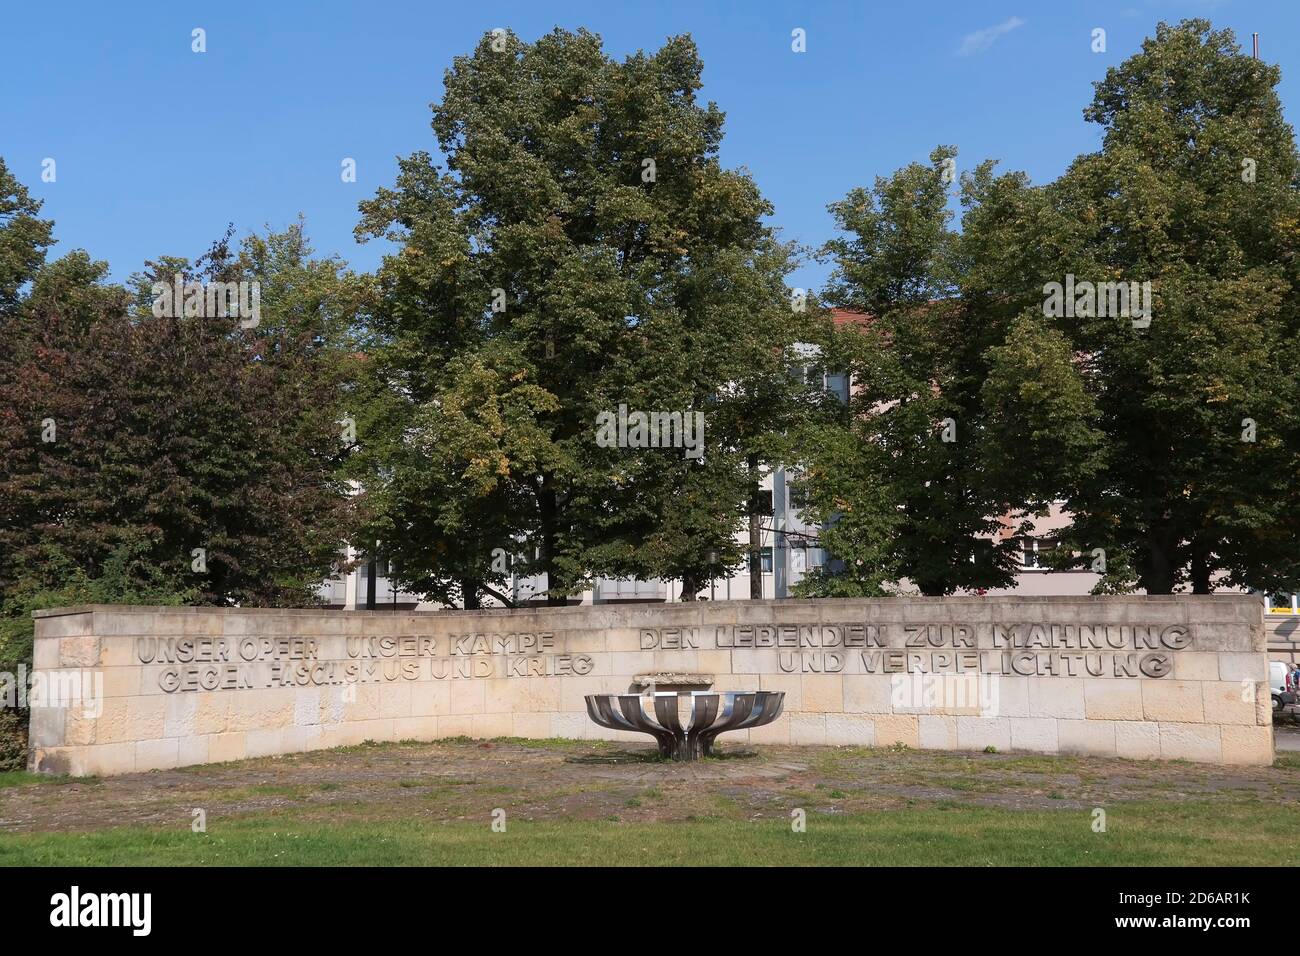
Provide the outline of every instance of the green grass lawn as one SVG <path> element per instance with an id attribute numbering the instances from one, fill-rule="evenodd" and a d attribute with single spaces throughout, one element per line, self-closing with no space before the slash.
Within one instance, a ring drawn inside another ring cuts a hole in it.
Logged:
<path id="1" fill-rule="evenodd" d="M 493 833 L 487 820 L 481 823 L 347 822 L 331 825 L 305 824 L 278 813 L 211 824 L 207 834 L 125 827 L 89 833 L 45 833 L 0 836 L 0 865 L 547 865 L 658 864 L 687 865 L 1289 865 L 1297 849 L 1300 809 L 1241 805 L 1151 804 L 1126 804 L 1109 812 L 1106 833 L 1094 833 L 1088 811 L 1009 810 L 941 805 L 854 815 L 808 814 L 806 833 L 795 833 L 785 821 L 713 818 L 676 822 L 565 821 L 509 822 L 505 833 Z"/>
<path id="2" fill-rule="evenodd" d="M 1283 754 L 1272 768 L 1218 768 L 1206 765 L 1009 754 L 965 754 L 886 748 L 755 748 L 685 768 L 599 741 L 449 741 L 374 745 L 102 779 L 0 774 L 0 866 L 191 865 L 605 865 L 1170 865 L 1175 866 L 1288 865 L 1300 855 L 1300 754 Z M 192 807 L 206 808 L 207 833 L 191 832 Z M 494 809 L 506 810 L 506 832 L 492 831 Z M 1093 831 L 1093 808 L 1105 808 L 1105 832 Z M 804 811 L 805 831 L 792 830 L 791 809 Z"/>

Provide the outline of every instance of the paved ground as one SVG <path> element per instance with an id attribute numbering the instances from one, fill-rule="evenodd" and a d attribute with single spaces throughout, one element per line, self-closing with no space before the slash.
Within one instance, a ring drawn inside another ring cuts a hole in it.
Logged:
<path id="1" fill-rule="evenodd" d="M 1277 724 L 1275 728 L 1275 749 L 1279 752 L 1300 752 L 1300 726 Z"/>
<path id="2" fill-rule="evenodd" d="M 299 818 L 324 822 L 361 811 L 372 820 L 480 820 L 500 806 L 523 820 L 690 820 L 722 812 L 743 819 L 786 817 L 795 806 L 832 814 L 904 808 L 934 801 L 981 807 L 1061 809 L 1129 801 L 1257 801 L 1294 807 L 1300 803 L 1300 758 L 1285 753 L 1274 767 L 1230 768 L 1175 762 L 835 747 L 723 747 L 720 757 L 691 764 L 662 763 L 652 749 L 603 742 L 509 740 L 489 742 L 461 741 L 383 744 L 85 781 L 31 782 L 0 788 L 0 833 L 91 830 L 119 826 L 172 827 L 189 822 L 193 808 L 203 808 L 210 818 L 292 809 Z M 1288 728 L 1277 734 L 1281 746 L 1300 750 L 1300 731 Z"/>

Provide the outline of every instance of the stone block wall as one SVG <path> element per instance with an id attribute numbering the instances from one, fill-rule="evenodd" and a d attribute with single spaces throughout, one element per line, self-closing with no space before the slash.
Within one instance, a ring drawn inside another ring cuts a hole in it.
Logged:
<path id="1" fill-rule="evenodd" d="M 380 741 L 453 737 L 600 738 L 650 743 L 650 737 L 605 730 L 586 717 L 584 694 L 637 691 L 634 677 L 661 672 L 713 675 L 714 690 L 774 689 L 786 692 L 784 715 L 770 726 L 721 737 L 721 743 L 852 745 L 1079 754 L 1240 764 L 1271 764 L 1273 753 L 1262 602 L 1247 595 L 1156 597 L 1032 597 L 734 602 L 410 613 L 93 606 L 37 612 L 34 689 L 46 695 L 32 707 L 31 766 L 40 771 L 107 775 Z"/>

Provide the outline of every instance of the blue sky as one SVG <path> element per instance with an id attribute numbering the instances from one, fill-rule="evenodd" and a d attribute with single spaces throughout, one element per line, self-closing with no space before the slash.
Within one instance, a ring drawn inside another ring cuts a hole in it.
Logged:
<path id="1" fill-rule="evenodd" d="M 774 2 L 735 0 L 476 3 L 316 2 L 9 3 L 0 80 L 0 153 L 56 221 L 57 255 L 78 247 L 109 261 L 119 281 L 159 254 L 196 256 L 233 221 L 238 233 L 287 225 L 302 213 L 317 252 L 339 254 L 359 269 L 374 269 L 384 249 L 353 241 L 358 201 L 395 178 L 396 156 L 434 147 L 427 104 L 440 97 L 443 71 L 490 29 L 507 26 L 528 40 L 559 26 L 597 31 L 613 56 L 658 47 L 669 34 L 693 34 L 705 63 L 705 95 L 728 113 L 723 163 L 748 167 L 776 210 L 773 220 L 786 237 L 817 245 L 833 232 L 825 205 L 947 142 L 958 146 L 962 169 L 989 156 L 1042 182 L 1058 175 L 1076 154 L 1097 148 L 1099 131 L 1081 118 L 1096 79 L 1135 50 L 1159 21 L 1202 15 L 1233 30 L 1248 51 L 1251 31 L 1261 32 L 1261 56 L 1283 67 L 1282 99 L 1294 124 L 1300 96 L 1300 4 L 1292 0 L 1086 0 L 990 2 Z M 828 268 L 812 263 L 795 276 L 795 284 L 818 288 Z M 357 183 L 340 181 L 342 158 L 357 159 Z M 207 53 L 191 52 L 191 29 L 206 29 Z M 1106 53 L 1091 52 L 1092 29 L 1106 29 Z M 806 30 L 807 52 L 791 52 L 791 30 Z M 56 159 L 57 182 L 41 182 L 42 160 Z"/>

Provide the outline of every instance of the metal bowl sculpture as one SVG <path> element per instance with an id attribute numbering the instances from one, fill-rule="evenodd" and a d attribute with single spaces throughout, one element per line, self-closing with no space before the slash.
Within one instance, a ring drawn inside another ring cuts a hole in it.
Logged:
<path id="1" fill-rule="evenodd" d="M 723 732 L 746 729 L 770 723 L 781 715 L 785 692 L 766 691 L 698 692 L 659 692 L 652 694 L 599 694 L 585 696 L 588 714 L 595 723 L 610 729 L 648 733 L 657 740 L 660 755 L 679 761 L 692 761 L 711 754 L 714 740 Z"/>

